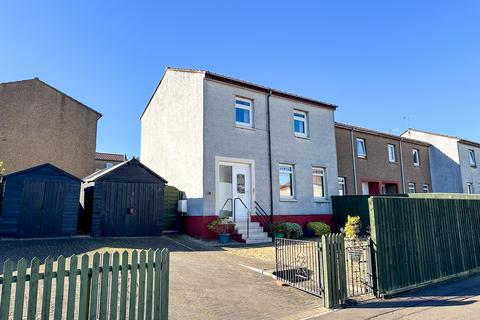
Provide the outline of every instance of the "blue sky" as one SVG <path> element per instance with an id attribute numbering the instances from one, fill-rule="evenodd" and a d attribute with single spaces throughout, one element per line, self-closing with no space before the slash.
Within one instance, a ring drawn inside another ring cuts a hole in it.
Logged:
<path id="1" fill-rule="evenodd" d="M 480 1 L 474 1 L 229 1 L 14 1 L 0 1 L 0 82 L 38 77 L 102 113 L 98 129 L 97 150 L 140 155 L 140 116 L 166 66 L 201 68 L 337 104 L 336 120 L 398 134 L 409 126 L 480 141 Z"/>

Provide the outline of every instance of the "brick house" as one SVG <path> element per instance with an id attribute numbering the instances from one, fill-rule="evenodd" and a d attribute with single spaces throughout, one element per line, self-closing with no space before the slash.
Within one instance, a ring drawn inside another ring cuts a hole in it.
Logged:
<path id="1" fill-rule="evenodd" d="M 335 127 L 337 146 L 339 194 L 349 195 L 370 194 L 390 194 L 424 192 L 431 192 L 432 186 L 430 172 L 429 149 L 429 143 L 363 128 L 345 124 L 336 123 Z"/>
<path id="2" fill-rule="evenodd" d="M 201 238 L 210 238 L 215 236 L 204 227 L 218 216 L 235 216 L 238 231 L 248 243 L 269 241 L 259 223 L 258 212 L 262 210 L 273 220 L 296 222 L 304 226 L 310 221 L 332 221 L 332 214 L 330 194 L 337 194 L 337 164 L 335 148 L 334 113 L 336 106 L 327 103 L 202 70 L 167 68 L 141 117 L 141 161 L 164 177 L 173 185 L 186 192 L 188 199 L 188 210 L 185 228 L 186 233 Z M 249 225 L 249 236 L 245 235 Z"/>
<path id="3" fill-rule="evenodd" d="M 125 154 L 118 154 L 110 153 L 96 152 L 95 157 L 95 171 L 101 170 L 110 168 L 117 164 L 127 161 L 127 158 Z"/>
<path id="4" fill-rule="evenodd" d="M 102 115 L 98 112 L 42 81 L 35 77 L 35 79 L 4 83 L 0 83 L 0 159 L 4 161 L 5 174 L 7 174 L 46 163 L 50 163 L 59 168 L 78 177 L 86 176 L 94 171 L 94 163 L 96 144 L 97 122 Z"/>

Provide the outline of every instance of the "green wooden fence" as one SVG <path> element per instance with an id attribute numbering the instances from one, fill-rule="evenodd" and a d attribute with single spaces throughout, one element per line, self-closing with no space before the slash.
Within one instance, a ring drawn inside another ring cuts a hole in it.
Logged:
<path id="1" fill-rule="evenodd" d="M 7 260 L 4 264 L 3 274 L 0 278 L 1 293 L 0 302 L 0 320 L 9 319 L 51 319 L 152 319 L 168 319 L 169 261 L 169 250 L 154 250 L 141 251 L 106 253 L 95 253 L 92 258 L 86 254 L 79 256 L 74 255 L 68 258 L 61 256 L 55 261 L 48 256 L 43 263 L 37 258 L 33 258 L 29 265 L 23 257 L 15 266 L 13 261 Z"/>
<path id="2" fill-rule="evenodd" d="M 359 195 L 357 196 L 332 196 L 332 208 L 333 210 L 335 227 L 334 230 L 338 232 L 344 227 L 347 220 L 347 215 L 354 216 L 359 216 L 361 220 L 362 226 L 361 234 L 365 234 L 369 225 L 370 227 L 368 200 L 369 196 L 365 195 Z"/>
<path id="3" fill-rule="evenodd" d="M 443 195 L 437 196 L 428 196 L 404 198 L 392 197 L 373 197 L 369 199 L 369 205 L 371 225 L 371 236 L 374 248 L 377 274 L 377 285 L 379 294 L 387 294 L 412 289 L 440 281 L 480 271 L 480 200 L 468 199 L 450 199 Z"/>
<path id="4" fill-rule="evenodd" d="M 322 263 L 324 287 L 324 304 L 326 308 L 331 308 L 345 304 L 347 299 L 347 284 L 346 277 L 345 254 L 345 244 L 343 235 L 339 234 L 329 234 L 331 235 L 322 236 Z"/>

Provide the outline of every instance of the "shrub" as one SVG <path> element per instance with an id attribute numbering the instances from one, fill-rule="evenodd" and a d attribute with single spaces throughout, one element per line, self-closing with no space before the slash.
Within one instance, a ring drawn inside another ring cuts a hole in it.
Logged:
<path id="1" fill-rule="evenodd" d="M 269 224 L 269 229 L 270 233 L 275 234 L 280 234 L 278 233 L 285 234 L 286 231 L 285 226 L 283 221 L 277 221 Z"/>
<path id="2" fill-rule="evenodd" d="M 291 239 L 297 239 L 302 237 L 303 235 L 302 227 L 298 224 L 296 223 L 287 222 L 283 223 L 284 227 L 285 227 L 285 231 L 284 233 L 286 238 Z"/>
<path id="3" fill-rule="evenodd" d="M 229 234 L 233 233 L 235 226 L 232 220 L 228 218 L 223 218 L 217 217 L 216 219 L 207 224 L 207 229 L 208 229 L 217 233 L 222 234 Z"/>
<path id="4" fill-rule="evenodd" d="M 317 237 L 321 237 L 324 235 L 330 234 L 331 233 L 331 229 L 329 225 L 325 223 L 321 222 L 309 222 L 307 225 L 308 228 L 314 232 Z"/>
<path id="5" fill-rule="evenodd" d="M 361 220 L 359 216 L 352 216 L 348 215 L 347 220 L 347 222 L 345 226 L 345 234 L 346 238 L 356 239 L 358 236 L 361 230 Z"/>

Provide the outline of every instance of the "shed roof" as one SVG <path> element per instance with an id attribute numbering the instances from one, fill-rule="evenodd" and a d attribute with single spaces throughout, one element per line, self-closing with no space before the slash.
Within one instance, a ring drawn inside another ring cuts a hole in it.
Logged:
<path id="1" fill-rule="evenodd" d="M 49 168 L 54 170 L 65 176 L 66 176 L 74 180 L 81 182 L 83 182 L 83 180 L 49 163 L 45 163 L 40 165 L 29 168 L 15 172 L 9 174 L 5 176 L 5 180 L 18 175 L 27 174 L 38 170 L 44 168 Z"/>
<path id="2" fill-rule="evenodd" d="M 167 181 L 152 170 L 143 164 L 137 159 L 135 157 L 131 159 L 115 165 L 110 168 L 103 169 L 96 172 L 84 178 L 85 183 L 86 182 L 93 182 L 97 180 L 127 164 L 136 164 L 143 168 L 144 169 L 157 178 L 163 181 L 163 182 L 167 183 Z"/>

